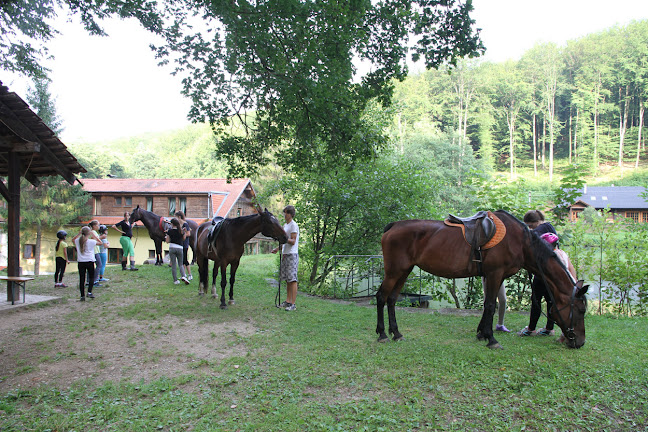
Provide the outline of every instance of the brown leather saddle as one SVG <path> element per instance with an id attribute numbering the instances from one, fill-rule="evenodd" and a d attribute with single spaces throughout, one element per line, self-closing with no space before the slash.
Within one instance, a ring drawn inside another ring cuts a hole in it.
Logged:
<path id="1" fill-rule="evenodd" d="M 215 243 L 218 236 L 221 230 L 223 224 L 224 218 L 219 216 L 215 216 L 212 220 L 211 225 L 209 228 L 208 237 L 208 252 L 216 251 Z"/>
<path id="2" fill-rule="evenodd" d="M 470 246 L 472 251 L 471 256 L 472 261 L 477 262 L 479 269 L 479 273 L 482 274 L 481 264 L 482 262 L 482 250 L 491 248 L 498 244 L 504 237 L 506 233 L 506 228 L 502 221 L 494 214 L 489 211 L 479 211 L 475 215 L 465 218 L 460 218 L 451 214 L 443 221 L 447 225 L 461 228 L 465 240 Z"/>

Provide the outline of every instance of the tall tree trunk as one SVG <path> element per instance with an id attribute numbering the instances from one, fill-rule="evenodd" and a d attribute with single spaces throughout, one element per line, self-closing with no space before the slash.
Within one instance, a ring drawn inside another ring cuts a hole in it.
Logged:
<path id="1" fill-rule="evenodd" d="M 549 143 L 549 181 L 552 182 L 553 178 L 553 171 L 554 149 L 554 134 L 555 112 L 555 98 L 552 98 L 550 104 L 549 111 L 550 115 L 549 120 L 550 138 Z"/>
<path id="2" fill-rule="evenodd" d="M 37 224 L 36 243 L 35 245 L 34 256 L 35 261 L 34 266 L 34 275 L 39 277 L 40 271 L 40 264 L 41 248 L 42 232 L 42 228 L 40 224 Z"/>
<path id="3" fill-rule="evenodd" d="M 572 109 L 572 105 L 570 105 L 569 110 L 569 138 L 568 136 L 569 153 L 568 160 L 570 166 L 572 163 Z"/>
<path id="4" fill-rule="evenodd" d="M 578 142 L 579 122 L 579 108 L 577 108 L 576 111 L 576 118 L 574 134 L 574 160 L 578 162 Z"/>
<path id="5" fill-rule="evenodd" d="M 536 114 L 534 113 L 532 117 L 533 117 L 533 124 L 532 122 L 533 128 L 533 158 L 534 172 L 534 176 L 537 177 L 538 176 L 537 163 L 537 135 L 536 118 Z"/>
<path id="6" fill-rule="evenodd" d="M 543 171 L 545 168 L 545 162 L 546 142 L 546 116 L 543 116 L 543 132 L 542 139 L 541 160 L 541 164 Z"/>
<path id="7" fill-rule="evenodd" d="M 642 131 L 643 123 L 644 112 L 645 108 L 643 104 L 643 102 L 640 98 L 639 105 L 640 105 L 639 122 L 638 131 L 637 150 L 637 154 L 635 164 L 635 169 L 637 169 L 639 165 L 641 150 Z"/>
<path id="8" fill-rule="evenodd" d="M 627 128 L 627 124 L 629 107 L 630 98 L 629 97 L 629 87 L 630 86 L 626 85 L 625 90 L 625 97 L 621 106 L 619 130 L 619 152 L 618 165 L 623 171 L 623 162 L 624 140 Z M 621 88 L 619 88 L 619 97 L 621 101 Z"/>

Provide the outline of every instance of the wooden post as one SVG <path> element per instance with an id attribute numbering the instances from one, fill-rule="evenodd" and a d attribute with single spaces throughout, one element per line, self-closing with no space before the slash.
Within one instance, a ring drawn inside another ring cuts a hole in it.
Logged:
<path id="1" fill-rule="evenodd" d="M 8 276 L 20 276 L 19 266 L 20 262 L 20 168 L 20 164 L 18 154 L 13 151 L 9 151 L 8 156 L 8 187 L 10 198 L 8 205 L 8 218 L 7 222 L 8 246 L 8 251 L 7 272 Z M 20 292 L 16 293 L 18 298 L 13 298 L 12 284 L 8 282 L 7 287 L 7 301 L 19 301 Z"/>

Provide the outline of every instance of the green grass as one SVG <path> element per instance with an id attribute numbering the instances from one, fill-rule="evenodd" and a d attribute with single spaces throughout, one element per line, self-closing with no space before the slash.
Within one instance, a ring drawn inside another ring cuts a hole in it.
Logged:
<path id="1" fill-rule="evenodd" d="M 275 290 L 263 279 L 276 275 L 274 256 L 243 257 L 234 293 L 238 303 L 222 312 L 212 300 L 182 293 L 171 283 L 168 268 L 143 267 L 133 281 L 115 280 L 89 308 L 61 316 L 61 329 L 71 335 L 80 319 L 88 323 L 100 316 L 101 328 L 117 319 L 147 324 L 145 332 L 162 334 L 169 328 L 166 319 L 197 320 L 200 326 L 214 326 L 233 321 L 250 321 L 258 330 L 250 335 L 237 334 L 230 344 L 245 343 L 248 354 L 197 360 L 191 373 L 163 376 L 151 381 L 97 383 L 89 378 L 80 379 L 60 388 L 51 385 L 5 389 L 0 395 L 0 431 L 145 431 L 394 431 L 441 430 L 445 431 L 578 430 L 640 430 L 648 423 L 648 363 L 646 355 L 648 318 L 624 319 L 587 315 L 587 343 L 581 350 L 570 350 L 548 338 L 520 338 L 512 334 L 497 335 L 505 350 L 491 351 L 475 338 L 479 317 L 450 316 L 405 309 L 396 311 L 400 329 L 406 339 L 402 342 L 376 343 L 376 309 L 300 296 L 295 314 L 274 308 Z M 509 328 L 519 329 L 529 321 L 525 314 L 508 313 L 505 321 Z M 152 349 L 144 362 L 154 362 L 169 354 Z M 70 353 L 50 353 L 39 361 L 51 362 Z M 21 332 L 38 334 L 39 323 L 33 322 Z M 12 373 L 21 374 L 40 365 L 23 365 Z M 0 360 L 7 361 L 13 354 L 0 351 Z M 102 359 L 96 366 L 104 369 L 110 366 Z M 140 344 L 136 333 L 127 343 Z"/>

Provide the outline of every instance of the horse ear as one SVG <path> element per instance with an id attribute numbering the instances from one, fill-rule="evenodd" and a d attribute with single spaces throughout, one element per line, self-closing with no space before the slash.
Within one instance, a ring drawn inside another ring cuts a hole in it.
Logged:
<path id="1" fill-rule="evenodd" d="M 589 286 L 590 285 L 585 285 L 583 286 L 584 281 L 583 280 L 579 280 L 577 284 L 578 289 L 576 293 L 576 297 L 583 297 L 587 293 Z"/>
<path id="2" fill-rule="evenodd" d="M 140 208 L 139 203 L 136 208 L 137 209 L 139 209 Z"/>

